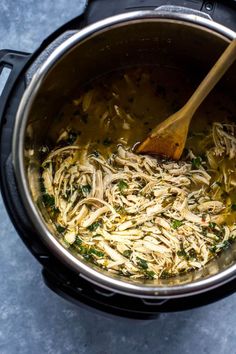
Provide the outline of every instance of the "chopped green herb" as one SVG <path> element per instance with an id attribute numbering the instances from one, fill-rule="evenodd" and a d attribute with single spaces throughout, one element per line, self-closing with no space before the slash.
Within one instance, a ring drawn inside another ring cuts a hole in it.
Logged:
<path id="1" fill-rule="evenodd" d="M 210 250 L 212 253 L 216 253 L 218 251 L 224 250 L 228 249 L 231 245 L 232 240 L 230 239 L 228 240 L 226 240 L 220 244 L 217 244 L 211 247 Z"/>
<path id="2" fill-rule="evenodd" d="M 54 207 L 55 205 L 55 200 L 54 196 L 50 195 L 46 193 L 44 195 L 43 193 L 42 199 L 43 197 L 43 201 L 45 205 L 45 206 L 50 207 Z"/>
<path id="3" fill-rule="evenodd" d="M 165 279 L 170 278 L 172 276 L 171 273 L 165 270 L 161 273 L 161 274 L 160 278 Z"/>
<path id="4" fill-rule="evenodd" d="M 124 257 L 130 258 L 129 257 L 131 256 L 132 252 L 131 250 L 125 250 L 123 253 Z"/>
<path id="5" fill-rule="evenodd" d="M 179 220 L 173 220 L 171 225 L 173 229 L 178 229 L 182 224 L 183 226 L 183 222 Z"/>
<path id="6" fill-rule="evenodd" d="M 92 262 L 92 257 L 89 253 L 89 251 L 88 247 L 87 247 L 80 245 L 80 248 L 79 246 L 80 253 L 83 257 L 84 258 L 87 260 L 91 260 Z"/>
<path id="7" fill-rule="evenodd" d="M 74 243 L 75 243 L 75 244 L 80 246 L 82 243 L 82 241 L 80 237 L 78 236 L 77 235 Z"/>
<path id="8" fill-rule="evenodd" d="M 138 261 L 137 264 L 142 268 L 146 270 L 147 268 L 148 270 L 148 265 L 146 261 L 138 257 L 137 256 Z"/>
<path id="9" fill-rule="evenodd" d="M 102 237 L 102 235 L 100 234 L 96 234 L 91 237 L 93 238 L 98 237 Z"/>
<path id="10" fill-rule="evenodd" d="M 65 245 L 69 248 L 71 246 L 70 243 L 67 242 L 65 238 L 64 237 L 63 241 Z"/>
<path id="11" fill-rule="evenodd" d="M 90 192 L 91 190 L 91 186 L 89 185 L 83 185 L 81 188 L 84 195 L 85 193 L 86 197 Z"/>
<path id="12" fill-rule="evenodd" d="M 215 184 L 220 187 L 222 186 L 222 183 L 218 181 L 216 181 Z"/>
<path id="13" fill-rule="evenodd" d="M 202 158 L 199 156 L 193 159 L 192 160 L 192 168 L 198 169 L 201 165 L 202 161 Z"/>
<path id="14" fill-rule="evenodd" d="M 100 225 L 101 227 L 101 222 L 99 221 L 92 223 L 87 229 L 92 232 L 96 230 Z"/>
<path id="15" fill-rule="evenodd" d="M 215 235 L 219 238 L 217 239 L 221 239 L 221 241 L 224 237 L 224 229 L 218 230 L 215 229 L 214 231 Z"/>
<path id="16" fill-rule="evenodd" d="M 82 245 L 82 241 L 77 235 L 76 242 L 79 246 L 80 254 L 87 260 L 93 261 L 92 255 L 96 255 L 98 257 L 104 257 L 104 253 L 92 247 L 90 248 Z"/>
<path id="17" fill-rule="evenodd" d="M 66 229 L 67 228 L 60 225 L 57 225 L 56 228 L 59 233 L 64 233 Z"/>
<path id="18" fill-rule="evenodd" d="M 118 183 L 118 187 L 120 191 L 121 192 L 122 192 L 126 189 L 128 188 L 128 184 L 123 180 L 120 180 Z"/>
<path id="19" fill-rule="evenodd" d="M 96 248 L 90 248 L 89 250 L 89 254 L 93 254 L 101 258 L 102 257 L 104 257 L 104 253 L 95 249 Z"/>
<path id="20" fill-rule="evenodd" d="M 187 255 L 186 251 L 182 248 L 178 251 L 177 250 L 177 254 L 179 257 L 183 257 L 186 258 L 187 256 Z"/>
<path id="21" fill-rule="evenodd" d="M 213 246 L 209 248 L 210 252 L 212 253 L 216 253 L 217 249 L 217 247 L 215 246 Z"/>
<path id="22" fill-rule="evenodd" d="M 187 260 L 195 259 L 197 258 L 197 254 L 195 250 L 193 248 L 189 250 L 191 251 L 187 252 L 186 252 L 183 247 L 183 245 L 179 251 L 177 251 L 177 255 L 180 257 L 182 257 L 186 260 L 189 261 Z"/>
<path id="23" fill-rule="evenodd" d="M 146 269 L 146 274 L 148 278 L 149 279 L 153 279 L 155 275 L 155 272 L 147 270 Z"/>
<path id="24" fill-rule="evenodd" d="M 192 250 L 191 248 L 188 254 L 190 259 L 196 259 L 197 258 L 197 254 L 195 250 L 195 249 L 192 248 Z"/>
<path id="25" fill-rule="evenodd" d="M 225 240 L 222 245 L 222 249 L 224 250 L 228 249 L 231 245 L 231 244 L 230 240 Z"/>
<path id="26" fill-rule="evenodd" d="M 209 227 L 212 229 L 216 229 L 214 228 L 218 225 L 214 222 L 209 222 Z"/>

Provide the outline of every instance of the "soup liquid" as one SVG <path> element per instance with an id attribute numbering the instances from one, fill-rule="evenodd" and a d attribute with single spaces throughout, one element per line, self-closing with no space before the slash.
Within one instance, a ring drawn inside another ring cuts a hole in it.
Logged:
<path id="1" fill-rule="evenodd" d="M 50 137 L 55 141 L 66 126 L 80 135 L 79 142 L 80 146 L 85 146 L 90 143 L 90 150 L 103 150 L 109 154 L 120 142 L 130 147 L 143 140 L 156 125 L 182 107 L 190 97 L 199 82 L 193 77 L 188 77 L 185 73 L 173 68 L 152 68 L 146 67 L 116 72 L 103 77 L 93 82 L 88 86 L 74 93 L 73 98 L 66 103 L 57 118 Z M 225 93 L 214 90 L 197 111 L 192 120 L 187 147 L 193 149 L 195 154 L 201 154 L 201 140 L 198 133 L 206 134 L 213 122 L 232 120 L 233 114 L 236 110 L 236 105 Z M 84 102 L 81 102 L 81 96 L 86 91 Z M 117 114 L 117 110 L 122 111 Z"/>

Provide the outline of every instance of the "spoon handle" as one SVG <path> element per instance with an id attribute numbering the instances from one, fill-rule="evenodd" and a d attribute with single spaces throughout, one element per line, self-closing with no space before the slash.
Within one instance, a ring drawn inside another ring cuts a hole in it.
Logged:
<path id="1" fill-rule="evenodd" d="M 236 37 L 228 46 L 221 56 L 195 91 L 183 108 L 183 109 L 188 116 L 192 118 L 193 115 L 202 102 L 218 82 L 227 70 L 232 64 L 236 58 Z"/>

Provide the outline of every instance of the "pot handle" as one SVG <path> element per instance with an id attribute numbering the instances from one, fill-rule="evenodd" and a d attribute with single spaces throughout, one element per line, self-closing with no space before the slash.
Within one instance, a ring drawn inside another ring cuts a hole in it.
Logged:
<path id="1" fill-rule="evenodd" d="M 169 5 L 164 5 L 156 8 L 155 9 L 156 12 L 160 14 L 164 13 L 167 14 L 175 14 L 192 15 L 196 17 L 200 17 L 205 19 L 213 21 L 212 17 L 210 15 L 198 10 L 181 6 Z"/>
<path id="2" fill-rule="evenodd" d="M 28 60 L 30 56 L 28 53 L 11 50 L 2 49 L 4 50 L 0 50 L 0 122 L 2 117 L 8 97 L 14 85 L 16 80 L 22 69 Z"/>

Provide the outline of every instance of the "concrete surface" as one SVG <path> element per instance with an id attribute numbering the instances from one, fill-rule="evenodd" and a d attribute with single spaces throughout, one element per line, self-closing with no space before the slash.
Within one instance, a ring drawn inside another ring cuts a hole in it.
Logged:
<path id="1" fill-rule="evenodd" d="M 39 354 L 43 353 L 54 354 L 78 353 L 95 354 L 123 354 L 156 353 L 171 354 L 186 353 L 224 354 L 236 352 L 236 337 L 235 333 L 236 319 L 236 294 L 216 303 L 202 308 L 180 313 L 166 314 L 161 314 L 158 320 L 145 322 L 129 321 L 117 318 L 107 318 L 79 308 L 65 301 L 50 291 L 44 284 L 41 277 L 40 266 L 27 250 L 17 235 L 0 200 L 0 345 L 0 354 Z M 11 48 L 26 51 L 33 51 L 39 44 L 42 39 L 64 22 L 79 13 L 83 0 L 60 0 L 54 1 L 40 0 L 1 0 L 0 5 L 0 48 Z"/>

